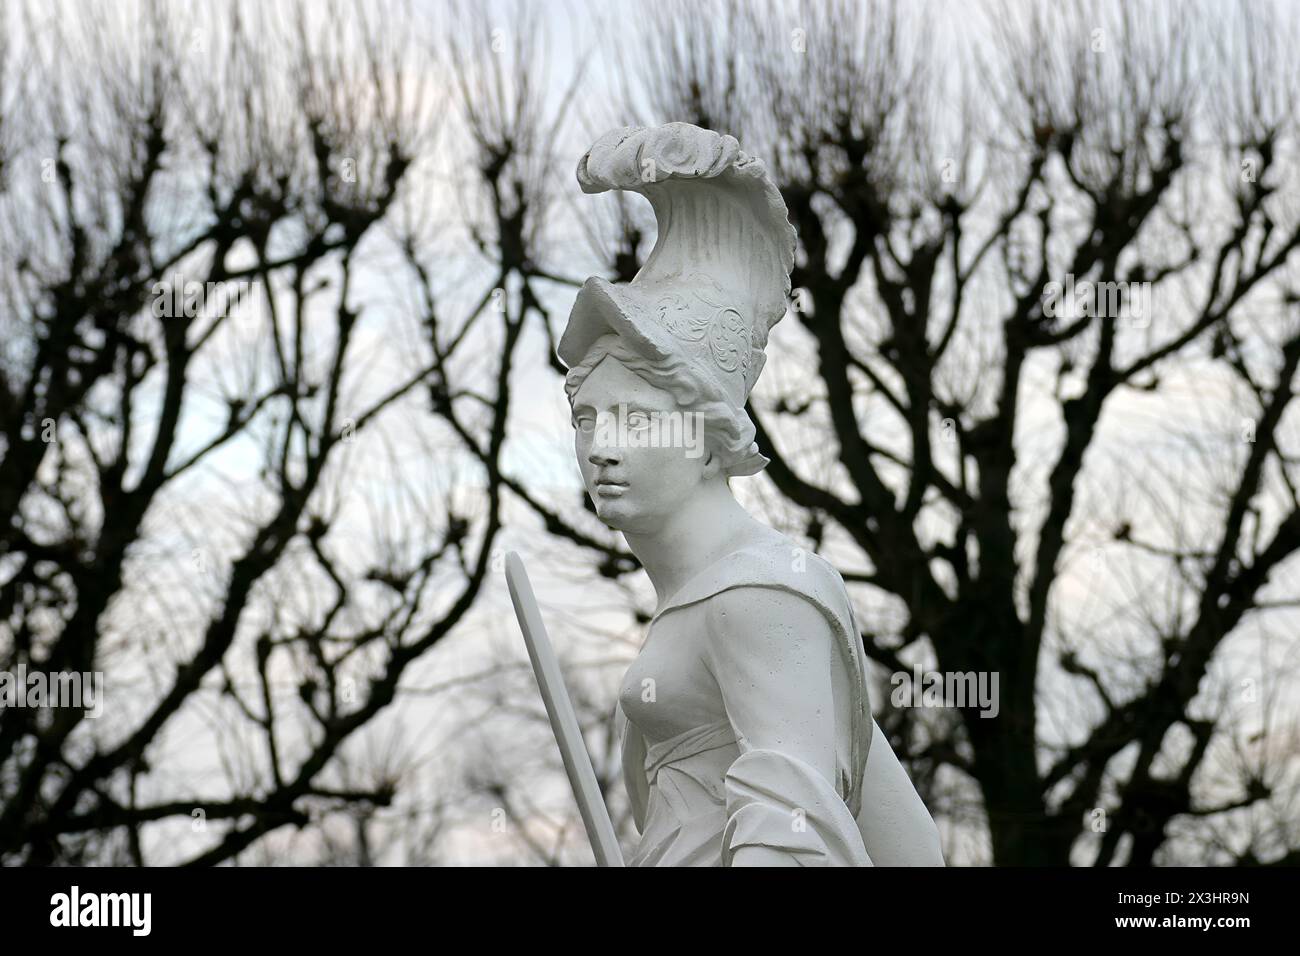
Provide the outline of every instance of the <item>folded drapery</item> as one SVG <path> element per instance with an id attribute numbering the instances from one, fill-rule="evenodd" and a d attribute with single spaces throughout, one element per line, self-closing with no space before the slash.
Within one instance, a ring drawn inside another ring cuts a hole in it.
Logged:
<path id="1" fill-rule="evenodd" d="M 870 866 L 871 862 L 855 819 L 823 774 L 795 757 L 772 750 L 752 750 L 736 758 L 725 775 L 726 812 L 727 820 L 722 836 L 722 862 L 725 867 L 745 863 L 746 854 L 753 856 L 753 862 L 765 865 L 777 861 L 771 852 L 754 852 L 755 850 L 775 851 L 786 858 L 783 862 L 806 866 Z"/>
<path id="2" fill-rule="evenodd" d="M 644 836 L 630 863 L 634 865 L 673 866 L 790 863 L 807 866 L 832 865 L 872 865 L 854 820 L 843 800 L 823 774 L 792 755 L 770 750 L 742 751 L 729 721 L 702 726 L 646 749 L 641 778 L 648 786 L 641 792 L 646 802 L 637 815 Z"/>

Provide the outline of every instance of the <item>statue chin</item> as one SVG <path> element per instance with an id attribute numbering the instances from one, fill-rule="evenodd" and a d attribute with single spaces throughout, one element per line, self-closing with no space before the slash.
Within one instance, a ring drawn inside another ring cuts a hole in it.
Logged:
<path id="1" fill-rule="evenodd" d="M 607 499 L 595 494 L 592 498 L 595 505 L 597 517 L 611 529 L 622 532 L 636 532 L 647 524 L 654 524 L 653 520 L 647 521 L 646 516 L 639 514 L 637 508 L 621 499 Z"/>

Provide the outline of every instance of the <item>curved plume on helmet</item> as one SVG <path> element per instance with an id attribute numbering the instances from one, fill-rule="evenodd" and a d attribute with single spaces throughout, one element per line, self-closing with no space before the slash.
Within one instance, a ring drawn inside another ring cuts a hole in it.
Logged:
<path id="1" fill-rule="evenodd" d="M 601 336 L 614 331 L 640 353 L 656 361 L 680 359 L 710 397 L 733 408 L 752 437 L 753 427 L 742 408 L 763 367 L 769 330 L 787 311 L 796 237 L 784 203 L 764 164 L 743 152 L 734 137 L 680 122 L 658 127 L 617 129 L 602 136 L 580 160 L 576 176 L 584 193 L 618 190 L 642 193 L 650 201 L 659 226 L 655 246 L 643 267 L 630 283 L 612 283 L 600 277 L 590 277 L 579 292 L 557 351 L 564 364 L 573 368 Z"/>

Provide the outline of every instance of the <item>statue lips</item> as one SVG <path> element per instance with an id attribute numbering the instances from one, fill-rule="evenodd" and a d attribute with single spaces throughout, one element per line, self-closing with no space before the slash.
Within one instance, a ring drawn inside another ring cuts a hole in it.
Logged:
<path id="1" fill-rule="evenodd" d="M 628 482 L 611 478 L 607 476 L 598 477 L 595 483 L 596 494 L 602 497 L 618 497 L 623 495 L 629 488 Z"/>

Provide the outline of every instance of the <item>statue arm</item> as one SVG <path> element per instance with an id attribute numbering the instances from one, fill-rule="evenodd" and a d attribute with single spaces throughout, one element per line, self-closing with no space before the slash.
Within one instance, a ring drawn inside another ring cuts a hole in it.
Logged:
<path id="1" fill-rule="evenodd" d="M 762 587 L 738 587 L 718 594 L 709 601 L 709 634 L 707 662 L 723 696 L 727 712 L 742 740 L 742 748 L 782 750 L 799 757 L 832 782 L 835 778 L 835 746 L 831 691 L 832 635 L 823 615 L 809 602 L 787 591 Z"/>
<path id="2" fill-rule="evenodd" d="M 723 856 L 732 865 L 870 864 L 857 825 L 837 789 L 837 735 L 847 730 L 836 726 L 832 674 L 836 662 L 834 638 L 827 620 L 813 603 L 787 590 L 764 587 L 738 587 L 719 593 L 709 600 L 706 662 L 719 688 L 726 711 L 738 738 L 742 752 L 726 775 L 728 824 L 724 836 Z"/>

